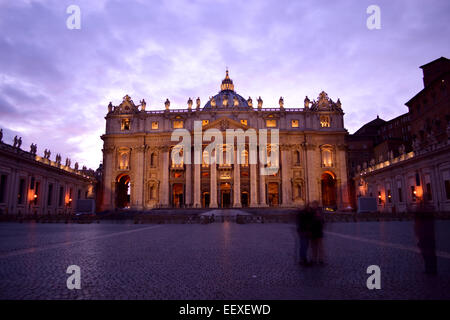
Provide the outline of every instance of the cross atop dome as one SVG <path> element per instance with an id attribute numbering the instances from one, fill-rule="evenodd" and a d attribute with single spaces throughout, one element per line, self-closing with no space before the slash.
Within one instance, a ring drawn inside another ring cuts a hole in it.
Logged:
<path id="1" fill-rule="evenodd" d="M 221 87 L 221 91 L 230 90 L 230 91 L 234 91 L 234 85 L 232 80 L 230 79 L 229 74 L 228 67 L 226 70 L 226 74 L 225 78 L 222 82 Z"/>

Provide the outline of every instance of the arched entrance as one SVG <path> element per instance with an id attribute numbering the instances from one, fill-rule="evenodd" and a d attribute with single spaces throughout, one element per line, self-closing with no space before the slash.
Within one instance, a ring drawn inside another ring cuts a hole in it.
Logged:
<path id="1" fill-rule="evenodd" d="M 184 201 L 184 191 L 183 184 L 179 183 L 175 183 L 172 187 L 172 206 L 176 208 L 179 208 L 183 205 Z"/>
<path id="2" fill-rule="evenodd" d="M 221 207 L 224 208 L 229 208 L 231 205 L 231 184 L 227 182 L 220 184 L 220 193 Z"/>
<path id="3" fill-rule="evenodd" d="M 327 171 L 322 174 L 321 179 L 322 202 L 323 207 L 327 207 L 335 209 L 337 205 L 336 200 L 336 179 L 335 175 L 331 172 Z"/>
<path id="4" fill-rule="evenodd" d="M 129 208 L 130 206 L 130 178 L 128 175 L 122 174 L 124 175 L 119 175 L 116 180 L 116 208 L 122 209 L 123 208 Z"/>
<path id="5" fill-rule="evenodd" d="M 279 184 L 276 182 L 269 182 L 267 187 L 268 201 L 269 206 L 278 206 L 279 204 Z"/>

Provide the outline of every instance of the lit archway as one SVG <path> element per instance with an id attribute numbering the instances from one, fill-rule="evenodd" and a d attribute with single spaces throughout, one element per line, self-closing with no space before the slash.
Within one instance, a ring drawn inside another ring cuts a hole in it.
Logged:
<path id="1" fill-rule="evenodd" d="M 123 208 L 129 208 L 130 206 L 130 178 L 127 174 L 122 174 L 117 177 L 116 182 L 116 208 L 122 209 Z"/>
<path id="2" fill-rule="evenodd" d="M 180 183 L 174 183 L 172 187 L 172 206 L 176 208 L 179 208 L 183 206 L 184 200 L 184 185 Z"/>
<path id="3" fill-rule="evenodd" d="M 267 187 L 268 201 L 269 206 L 278 206 L 279 204 L 279 184 L 276 182 L 269 182 Z"/>
<path id="4" fill-rule="evenodd" d="M 335 209 L 337 205 L 336 199 L 337 197 L 336 177 L 334 173 L 330 171 L 326 171 L 322 174 L 321 179 L 322 202 L 323 207 L 327 207 Z"/>

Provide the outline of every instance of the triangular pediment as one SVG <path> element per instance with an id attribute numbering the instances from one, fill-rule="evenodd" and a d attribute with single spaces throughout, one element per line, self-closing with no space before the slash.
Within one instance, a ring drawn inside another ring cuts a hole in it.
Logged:
<path id="1" fill-rule="evenodd" d="M 203 131 L 211 128 L 215 128 L 221 130 L 219 131 L 224 131 L 228 129 L 241 129 L 245 130 L 252 128 L 248 126 L 243 124 L 238 121 L 229 118 L 224 116 L 211 122 L 203 127 Z"/>

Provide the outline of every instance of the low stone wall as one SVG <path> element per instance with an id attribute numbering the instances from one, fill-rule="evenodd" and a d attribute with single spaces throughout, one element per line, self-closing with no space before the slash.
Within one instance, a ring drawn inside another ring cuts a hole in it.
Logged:
<path id="1" fill-rule="evenodd" d="M 295 223 L 297 211 L 293 210 L 288 210 L 281 213 L 278 210 L 271 214 L 269 210 L 258 210 L 254 213 L 246 210 L 247 214 L 239 215 L 201 215 L 205 210 L 199 209 L 197 210 L 188 210 L 175 213 L 171 210 L 157 210 L 147 213 L 128 212 L 124 213 L 113 212 L 94 215 L 84 215 L 80 216 L 70 215 L 0 215 L 0 222 L 17 222 L 21 223 L 25 222 L 46 223 L 100 223 L 100 221 L 108 221 L 123 222 L 127 221 L 137 224 L 143 224 L 198 223 L 202 224 L 230 222 L 234 222 L 239 224 L 252 223 Z M 368 222 L 391 221 L 406 221 L 414 219 L 414 213 L 336 213 L 324 213 L 324 219 L 326 223 L 341 222 Z M 437 212 L 432 214 L 437 220 L 450 220 L 450 212 Z"/>

